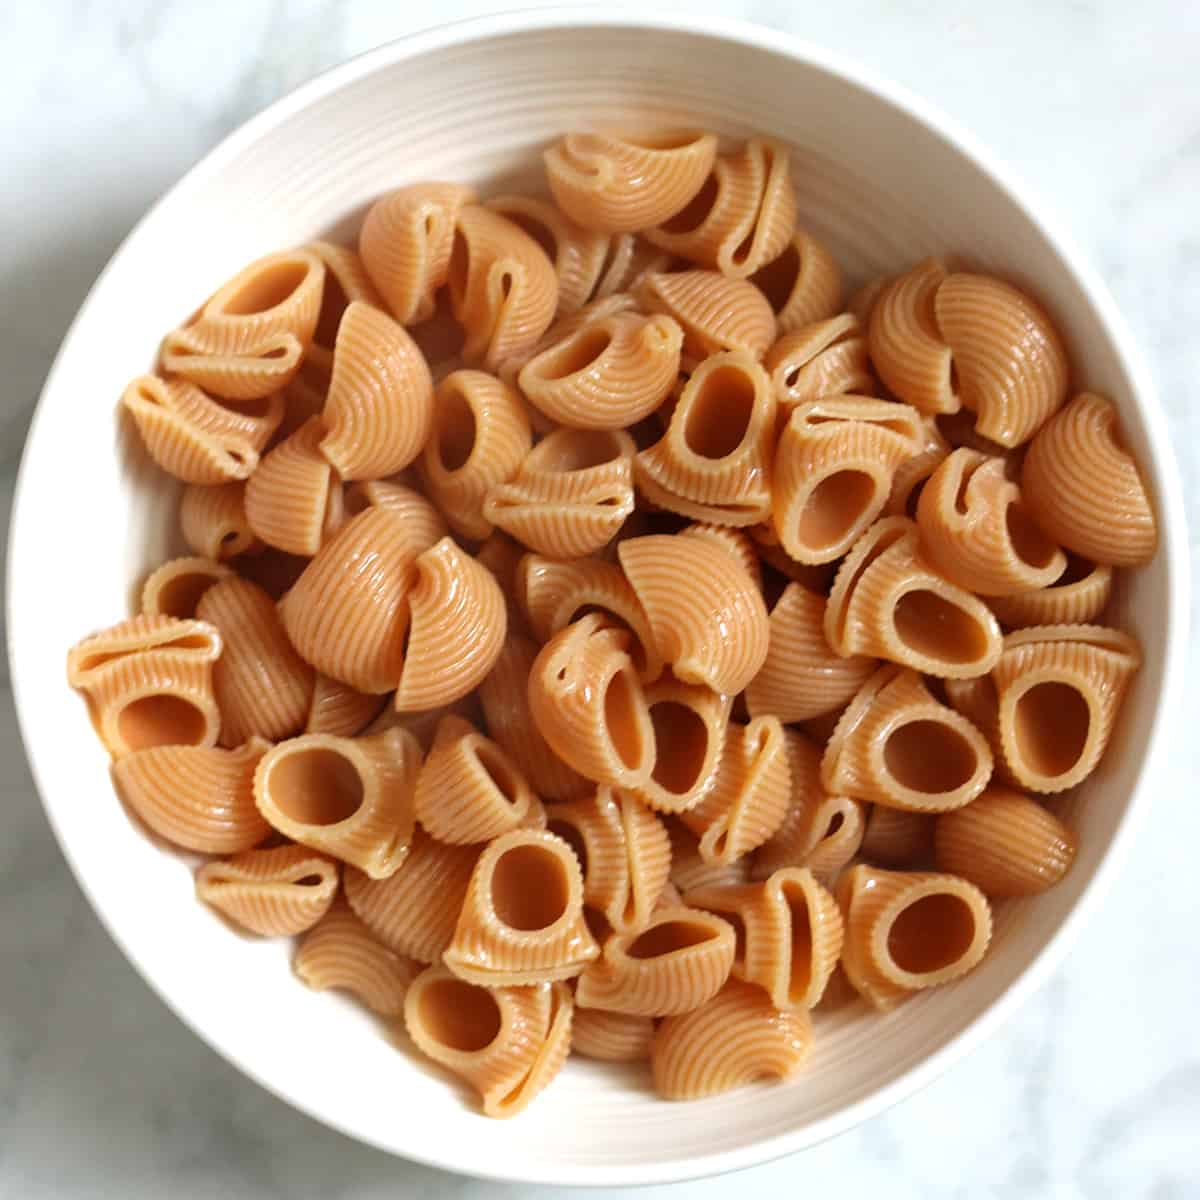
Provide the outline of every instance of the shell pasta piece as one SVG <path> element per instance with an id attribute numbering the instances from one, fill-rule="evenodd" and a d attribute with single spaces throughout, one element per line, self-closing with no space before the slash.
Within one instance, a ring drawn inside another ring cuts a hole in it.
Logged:
<path id="1" fill-rule="evenodd" d="M 857 319 L 851 314 L 845 313 L 810 324 L 806 324 L 780 337 L 766 354 L 763 365 L 768 372 L 782 412 L 787 415 L 797 405 L 826 397 L 844 394 L 871 395 L 876 385 L 869 365 L 866 339 Z"/>
<path id="2" fill-rule="evenodd" d="M 213 486 L 189 485 L 184 489 L 180 507 L 180 526 L 185 541 L 194 554 L 214 559 L 223 560 L 261 549 L 247 518 L 244 501 L 246 484 L 241 481 Z"/>
<path id="3" fill-rule="evenodd" d="M 323 917 L 332 904 L 338 888 L 339 872 L 337 864 L 301 845 L 289 845 L 267 849 L 246 851 L 228 860 L 214 860 L 201 867 L 196 875 L 196 895 L 202 900 L 244 929 L 267 937 L 292 935 L 309 929 Z"/>
<path id="4" fill-rule="evenodd" d="M 183 619 L 195 618 L 196 607 L 204 593 L 216 583 L 233 577 L 233 570 L 226 565 L 205 557 L 184 557 L 170 560 L 152 572 L 145 581 L 141 594 L 141 611 L 146 616 L 165 616 Z"/>
<path id="5" fill-rule="evenodd" d="M 867 819 L 860 849 L 862 858 L 871 863 L 897 869 L 911 869 L 925 865 L 932 858 L 934 827 L 938 818 L 928 814 L 874 805 Z M 967 809 L 980 803 L 978 797 Z"/>
<path id="6" fill-rule="evenodd" d="M 650 1018 L 595 1009 L 577 1009 L 573 1016 L 571 1051 L 584 1057 L 603 1061 L 627 1063 L 648 1060 L 655 1031 L 654 1021 Z"/>
<path id="7" fill-rule="evenodd" d="M 579 978 L 575 998 L 579 1006 L 642 1016 L 662 1016 L 694 1010 L 718 992 L 728 977 L 734 961 L 736 940 L 734 930 L 727 922 L 711 914 L 687 907 L 659 908 L 641 931 L 610 936 L 599 957 Z"/>
<path id="8" fill-rule="evenodd" d="M 419 553 L 430 548 L 448 534 L 449 530 L 442 515 L 426 497 L 412 487 L 390 480 L 373 480 L 354 483 L 345 491 L 345 510 L 347 518 L 355 516 L 369 508 L 379 508 L 393 513 L 403 521 L 414 553 Z"/>
<path id="9" fill-rule="evenodd" d="M 360 257 L 354 249 L 327 241 L 314 241 L 303 248 L 321 261 L 325 268 L 325 279 L 316 327 L 304 361 L 310 361 L 316 351 L 331 355 L 335 346 L 337 330 L 348 306 L 357 301 L 381 309 L 386 305 L 367 273 Z"/>
<path id="10" fill-rule="evenodd" d="M 926 414 L 922 421 L 924 440 L 914 454 L 899 464 L 893 473 L 891 491 L 884 511 L 888 515 L 901 515 L 916 519 L 920 495 L 925 483 L 951 452 L 951 447 L 934 417 Z"/>
<path id="11" fill-rule="evenodd" d="M 779 1012 L 761 989 L 732 979 L 713 999 L 694 1011 L 663 1020 L 654 1037 L 651 1058 L 655 1090 L 666 1100 L 692 1100 L 712 1096 L 759 1080 L 787 1078 L 800 1068 L 812 1049 L 812 1030 L 807 1010 Z"/>
<path id="12" fill-rule="evenodd" d="M 852 986 L 877 1009 L 888 1009 L 914 992 L 955 980 L 976 967 L 986 953 L 992 932 L 991 910 L 984 895 L 975 885 L 949 874 L 894 872 L 862 865 L 851 868 L 839 881 L 836 894 L 846 922 L 842 964 Z"/>
<path id="13" fill-rule="evenodd" d="M 352 737 L 362 731 L 380 712 L 385 702 L 383 696 L 363 694 L 328 676 L 316 674 L 304 727 L 305 733 L 323 733 Z"/>
<path id="14" fill-rule="evenodd" d="M 163 373 L 192 383 L 215 396 L 234 401 L 261 400 L 286 389 L 294 380 L 302 364 L 304 346 L 293 334 L 284 332 L 267 336 L 255 347 L 239 352 L 209 351 L 206 347 L 206 339 L 197 336 L 191 328 L 182 328 L 169 333 L 164 339 L 160 349 L 159 368 Z"/>
<path id="15" fill-rule="evenodd" d="M 1110 401 L 1091 393 L 1081 393 L 1049 421 L 1035 437 L 1025 457 L 1021 475 L 1022 490 L 1034 518 L 1047 534 L 1078 554 L 1096 563 L 1117 566 L 1139 566 L 1151 561 L 1158 541 L 1156 520 L 1137 465 L 1122 440 L 1116 409 Z"/>
<path id="16" fill-rule="evenodd" d="M 163 745 L 130 753 L 113 764 L 113 780 L 124 802 L 153 832 L 184 849 L 212 854 L 228 854 L 250 849 L 269 835 L 270 828 L 255 806 L 253 791 L 254 769 L 270 745 L 259 738 L 233 750 L 199 746 Z"/>
<path id="17" fill-rule="evenodd" d="M 374 1012 L 387 1018 L 402 1015 L 407 988 L 422 969 L 420 964 L 389 949 L 372 936 L 364 924 L 343 901 L 336 901 L 326 914 L 305 935 L 293 960 L 293 971 L 310 988 L 316 990 L 338 989 L 352 993 Z"/>
<path id="18" fill-rule="evenodd" d="M 325 734 L 308 734 L 276 745 L 260 761 L 254 781 L 255 800 L 261 813 L 274 829 L 295 841 L 359 867 L 372 878 L 386 878 L 403 864 L 413 833 L 413 792 L 421 755 L 414 738 L 401 729 L 393 729 L 369 737 L 343 738 Z"/>
<path id="19" fill-rule="evenodd" d="M 442 959 L 458 977 L 473 983 L 497 987 L 547 982 L 576 976 L 599 952 L 583 918 L 583 882 L 580 866 L 567 842 L 549 832 L 517 829 L 495 838 L 484 850 L 476 863 L 454 934 Z"/>
<path id="20" fill-rule="evenodd" d="M 658 225 L 682 210 L 702 188 L 716 158 L 717 137 L 692 130 L 673 130 L 650 134 L 624 135 L 571 132 L 543 154 L 549 187 L 560 209 L 583 228 L 605 233 L 632 233 Z"/>
<path id="21" fill-rule="evenodd" d="M 751 276 L 751 280 L 767 298 L 775 313 L 780 337 L 817 322 L 826 321 L 839 311 L 843 291 L 842 276 L 836 261 L 825 247 L 808 233 L 798 229 L 780 254 L 760 268 Z"/>
<path id="22" fill-rule="evenodd" d="M 1093 622 L 1103 613 L 1111 596 L 1113 583 L 1113 567 L 1094 563 L 1068 552 L 1063 573 L 1049 585 L 1038 590 L 989 600 L 989 605 L 1002 624 L 1010 628 L 1062 624 L 1083 624 Z"/>
<path id="23" fill-rule="evenodd" d="M 635 294 L 644 311 L 671 316 L 684 332 L 683 353 L 699 360 L 724 350 L 743 352 L 756 360 L 761 359 L 775 338 L 776 328 L 774 315 L 766 298 L 748 281 L 728 278 L 714 271 L 694 271 L 649 274 L 638 286 Z"/>
<path id="24" fill-rule="evenodd" d="M 141 614 L 80 640 L 67 654 L 67 682 L 74 688 L 87 689 L 117 663 L 150 651 L 165 652 L 186 660 L 210 663 L 218 658 L 222 650 L 220 634 L 211 624 L 194 619 L 179 619 L 164 615 Z"/>
<path id="25" fill-rule="evenodd" d="M 672 850 L 670 885 L 680 894 L 696 888 L 723 886 L 745 883 L 749 878 L 750 856 L 728 862 L 713 862 L 701 857 L 698 838 L 677 819 L 668 818 L 666 822 Z"/>

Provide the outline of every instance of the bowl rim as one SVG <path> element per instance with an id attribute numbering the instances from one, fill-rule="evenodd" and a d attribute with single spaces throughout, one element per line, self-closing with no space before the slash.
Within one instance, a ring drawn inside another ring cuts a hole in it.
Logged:
<path id="1" fill-rule="evenodd" d="M 207 1045 L 254 1082 L 309 1117 L 361 1143 L 427 1166 L 490 1180 L 554 1185 L 623 1186 L 684 1181 L 759 1165 L 823 1142 L 877 1115 L 928 1085 L 995 1032 L 1046 980 L 1064 958 L 1088 918 L 1096 911 L 1125 860 L 1150 804 L 1152 782 L 1165 756 L 1171 724 L 1181 707 L 1189 631 L 1190 562 L 1182 487 L 1165 414 L 1150 372 L 1108 289 L 1055 215 L 975 136 L 931 103 L 871 67 L 811 41 L 741 19 L 666 11 L 568 5 L 508 11 L 435 25 L 366 50 L 300 84 L 237 127 L 188 169 L 138 220 L 95 279 L 63 338 L 34 408 L 16 480 L 8 532 L 6 604 L 7 652 L 17 723 L 39 800 L 76 882 L 111 939 L 172 1013 Z M 868 1096 L 806 1126 L 739 1147 L 677 1161 L 635 1166 L 590 1165 L 530 1171 L 514 1163 L 464 1165 L 415 1143 L 400 1151 L 351 1127 L 282 1088 L 241 1061 L 216 1034 L 194 1022 L 158 984 L 152 963 L 139 958 L 96 897 L 47 796 L 23 705 L 23 686 L 16 660 L 19 622 L 15 565 L 18 529 L 34 516 L 25 512 L 32 447 L 41 434 L 47 396 L 52 393 L 77 331 L 89 319 L 98 290 L 157 212 L 185 187 L 216 173 L 248 144 L 319 99 L 381 69 L 438 50 L 494 36 L 583 28 L 647 29 L 709 37 L 785 58 L 837 79 L 908 115 L 970 162 L 1056 247 L 1127 371 L 1150 448 L 1162 525 L 1159 552 L 1166 555 L 1168 571 L 1163 679 L 1135 783 L 1107 850 L 1073 908 L 1012 985 L 944 1045 Z"/>

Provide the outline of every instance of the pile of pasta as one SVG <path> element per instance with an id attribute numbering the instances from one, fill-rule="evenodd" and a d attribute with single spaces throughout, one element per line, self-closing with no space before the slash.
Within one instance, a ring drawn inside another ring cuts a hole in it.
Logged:
<path id="1" fill-rule="evenodd" d="M 156 372 L 131 382 L 121 404 L 157 465 L 184 484 L 180 521 L 190 555 L 168 561 L 145 580 L 140 613 L 72 648 L 68 678 L 85 695 L 126 806 L 157 836 L 208 858 L 196 873 L 197 895 L 244 931 L 301 936 L 294 970 L 312 988 L 346 988 L 478 1092 L 485 1114 L 511 1116 L 548 1084 L 571 1051 L 604 1061 L 648 1061 L 662 1097 L 685 1099 L 796 1071 L 812 1048 L 811 1011 L 860 997 L 879 1010 L 974 969 L 990 944 L 993 902 L 1043 891 L 1070 869 L 1076 838 L 1046 801 L 1086 779 L 1103 756 L 1141 654 L 1133 637 L 1101 623 L 1117 569 L 1146 563 L 1156 551 L 1156 520 L 1108 399 L 1071 391 L 1065 346 L 1045 310 L 1012 283 L 931 260 L 845 296 L 837 262 L 798 222 L 788 149 L 758 137 L 724 154 L 711 134 L 674 132 L 646 137 L 571 133 L 544 154 L 550 198 L 508 195 L 484 201 L 460 183 L 406 185 L 370 206 L 355 248 L 320 241 L 253 262 L 164 339 Z"/>

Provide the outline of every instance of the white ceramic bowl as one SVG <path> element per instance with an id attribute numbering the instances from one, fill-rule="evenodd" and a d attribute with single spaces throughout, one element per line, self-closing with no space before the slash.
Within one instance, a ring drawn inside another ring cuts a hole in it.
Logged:
<path id="1" fill-rule="evenodd" d="M 1148 798 L 1146 778 L 1164 749 L 1163 720 L 1180 696 L 1187 602 L 1185 521 L 1163 416 L 1148 378 L 1101 283 L 978 146 L 917 100 L 870 73 L 815 47 L 750 27 L 681 17 L 611 16 L 594 9 L 501 16 L 425 33 L 367 54 L 305 85 L 245 125 L 191 171 L 142 221 L 101 276 L 71 329 L 45 387 L 26 450 L 12 524 L 9 571 L 9 652 L 25 743 L 49 817 L 82 887 L 123 951 L 181 1018 L 235 1065 L 297 1107 L 359 1139 L 411 1158 L 470 1173 L 531 1181 L 602 1184 L 669 1181 L 749 1165 L 808 1145 L 859 1122 L 916 1089 L 989 1033 L 1053 969 L 1110 875 Z M 1070 343 L 1078 381 L 1114 396 L 1154 496 L 1163 537 L 1158 558 L 1121 590 L 1119 619 L 1142 639 L 1147 657 L 1106 760 L 1074 806 L 1081 850 L 1073 872 L 1048 895 L 1001 909 L 992 953 L 967 980 L 878 1016 L 854 1010 L 820 1021 L 811 1066 L 788 1085 L 764 1085 L 702 1102 L 669 1105 L 654 1098 L 641 1071 L 573 1061 L 529 1112 L 508 1124 L 483 1120 L 441 1073 L 387 1043 L 375 1022 L 335 995 L 310 993 L 290 976 L 288 944 L 241 940 L 193 899 L 189 863 L 153 844 L 131 824 L 109 787 L 106 758 L 63 674 L 66 647 L 84 634 L 127 615 L 136 582 L 174 547 L 175 492 L 120 432 L 115 402 L 127 378 L 151 364 L 158 338 L 247 259 L 327 232 L 351 231 L 367 200 L 412 179 L 451 178 L 483 183 L 537 178 L 538 148 L 569 127 L 687 124 L 738 136 L 761 130 L 793 143 L 802 222 L 828 241 L 853 279 L 872 277 L 934 252 L 955 251 L 1030 287 L 1047 304 Z"/>

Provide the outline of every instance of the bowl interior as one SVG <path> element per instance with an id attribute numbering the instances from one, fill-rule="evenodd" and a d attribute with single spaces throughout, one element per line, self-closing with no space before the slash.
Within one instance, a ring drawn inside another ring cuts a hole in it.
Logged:
<path id="1" fill-rule="evenodd" d="M 77 874 L 109 928 L 153 985 L 202 1036 L 261 1082 L 322 1120 L 381 1147 L 459 1170 L 533 1180 L 612 1183 L 671 1179 L 749 1163 L 810 1143 L 859 1119 L 919 1082 L 989 1024 L 1000 998 L 1032 983 L 1030 971 L 1092 883 L 1123 827 L 1159 718 L 1169 635 L 1179 628 L 1179 528 L 1150 568 L 1129 579 L 1118 600 L 1119 621 L 1141 637 L 1147 656 L 1106 763 L 1066 809 L 1079 829 L 1081 856 L 1065 883 L 1039 900 L 1000 906 L 993 951 L 979 970 L 953 988 L 919 997 L 883 1017 L 854 1008 L 820 1020 L 811 1066 L 794 1080 L 682 1106 L 655 1100 L 642 1073 L 574 1060 L 528 1113 L 508 1124 L 485 1121 L 441 1071 L 417 1060 L 372 1019 L 335 995 L 309 993 L 289 973 L 289 945 L 241 939 L 194 901 L 188 861 L 159 847 L 134 827 L 112 794 L 102 749 L 64 677 L 65 649 L 83 634 L 125 616 L 144 573 L 175 549 L 175 494 L 117 421 L 116 400 L 127 378 L 151 364 L 158 338 L 246 260 L 320 234 L 349 235 L 369 200 L 402 182 L 442 177 L 490 186 L 540 182 L 538 149 L 567 128 L 689 124 L 737 137 L 763 131 L 792 144 L 802 223 L 830 244 L 853 283 L 902 267 L 929 253 L 954 252 L 1031 288 L 1054 314 L 1072 349 L 1077 380 L 1115 397 L 1131 444 L 1156 488 L 1166 487 L 1157 413 L 1140 408 L 1137 379 L 1100 304 L 1051 238 L 1009 192 L 949 139 L 814 52 L 774 49 L 783 39 L 588 21 L 527 17 L 423 36 L 365 57 L 301 89 L 239 132 L 185 179 L 140 226 L 106 272 L 69 337 L 43 398 L 25 460 L 12 537 L 10 630 L 13 671 L 27 744 L 47 809 Z"/>

